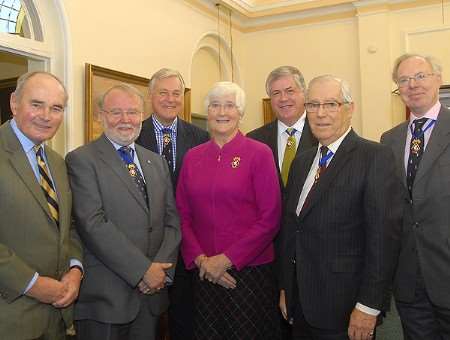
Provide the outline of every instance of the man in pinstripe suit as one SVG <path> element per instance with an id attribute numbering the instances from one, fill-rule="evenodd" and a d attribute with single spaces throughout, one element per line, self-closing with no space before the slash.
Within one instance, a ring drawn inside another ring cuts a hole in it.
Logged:
<path id="1" fill-rule="evenodd" d="M 304 153 L 293 161 L 286 191 L 285 213 L 281 234 L 281 284 L 283 289 L 280 298 L 280 306 L 284 316 L 294 324 L 294 332 L 297 339 L 350 339 L 373 339 L 377 317 L 383 309 L 391 276 L 396 234 L 401 220 L 397 202 L 399 191 L 392 152 L 386 147 L 359 137 L 351 128 L 351 118 L 354 106 L 348 85 L 340 79 L 328 75 L 315 78 L 310 82 L 305 105 L 312 132 L 319 142 L 318 147 Z"/>

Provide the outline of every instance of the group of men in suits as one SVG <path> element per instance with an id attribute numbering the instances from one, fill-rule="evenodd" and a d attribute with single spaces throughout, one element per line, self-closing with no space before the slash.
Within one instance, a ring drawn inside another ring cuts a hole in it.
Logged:
<path id="1" fill-rule="evenodd" d="M 373 339 L 383 314 L 389 307 L 391 286 L 401 319 L 405 340 L 450 339 L 450 291 L 447 278 L 450 259 L 449 233 L 450 217 L 448 213 L 450 161 L 450 111 L 439 103 L 439 89 L 442 82 L 441 67 L 433 58 L 415 54 L 406 54 L 396 59 L 392 80 L 397 84 L 401 98 L 411 113 L 409 120 L 382 135 L 381 144 L 368 141 L 358 136 L 350 126 L 354 105 L 349 87 L 343 80 L 327 75 L 314 78 L 306 89 L 302 75 L 295 67 L 287 66 L 277 68 L 267 77 L 266 88 L 277 120 L 253 131 L 247 135 L 271 146 L 280 174 L 280 183 L 284 196 L 284 211 L 281 231 L 277 241 L 280 294 L 280 308 L 284 316 L 293 326 L 292 339 Z M 292 158 L 292 145 L 296 150 Z"/>
<path id="2" fill-rule="evenodd" d="M 0 215 L 0 339 L 64 339 L 66 328 L 72 324 L 73 301 L 79 297 L 74 309 L 78 339 L 154 339 L 158 316 L 169 306 L 169 322 L 172 339 L 192 339 L 192 298 L 191 277 L 177 257 L 180 238 L 179 223 L 173 196 L 182 159 L 187 150 L 208 140 L 207 133 L 178 118 L 183 106 L 184 82 L 177 70 L 163 69 L 154 74 L 148 87 L 154 114 L 143 122 L 144 98 L 134 87 L 123 84 L 112 87 L 101 97 L 99 114 L 105 132 L 100 138 L 69 153 L 65 161 L 44 143 L 54 136 L 63 118 L 68 95 L 60 80 L 47 72 L 30 72 L 19 78 L 16 90 L 11 97 L 13 119 L 0 127 Z M 294 339 L 373 339 L 380 315 L 387 309 L 391 282 L 406 339 L 446 339 L 450 337 L 450 292 L 447 279 L 450 260 L 448 203 L 450 186 L 450 111 L 440 104 L 441 67 L 431 58 L 407 53 L 396 60 L 393 76 L 402 99 L 411 112 L 410 119 L 384 134 L 380 144 L 360 138 L 350 126 L 354 105 L 350 89 L 345 81 L 329 75 L 313 78 L 307 89 L 300 70 L 290 66 L 279 67 L 269 74 L 265 85 L 277 120 L 247 134 L 271 147 L 280 175 L 280 187 L 284 195 L 284 213 L 281 232 L 277 241 L 281 313 L 292 326 Z"/>

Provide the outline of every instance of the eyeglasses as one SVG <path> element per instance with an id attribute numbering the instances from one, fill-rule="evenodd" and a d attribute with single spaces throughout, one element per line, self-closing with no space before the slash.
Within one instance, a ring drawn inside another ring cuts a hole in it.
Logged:
<path id="1" fill-rule="evenodd" d="M 330 102 L 319 103 L 313 102 L 309 102 L 305 103 L 305 107 L 306 111 L 311 112 L 318 112 L 320 107 L 322 106 L 323 110 L 329 112 L 336 112 L 342 105 L 347 104 L 348 104 L 348 102 L 344 102 L 328 101 Z"/>
<path id="2" fill-rule="evenodd" d="M 420 72 L 411 77 L 406 76 L 398 78 L 397 80 L 397 84 L 399 88 L 403 88 L 408 86 L 410 81 L 410 80 L 414 80 L 417 83 L 423 83 L 430 77 L 434 75 L 434 73 L 424 73 Z"/>
<path id="3" fill-rule="evenodd" d="M 123 110 L 119 109 L 105 110 L 106 109 L 102 110 L 107 113 L 113 117 L 116 118 L 122 117 L 124 114 L 129 117 L 132 118 L 139 117 L 137 116 L 141 115 L 141 111 L 135 110 Z"/>
<path id="4" fill-rule="evenodd" d="M 223 104 L 218 102 L 213 102 L 208 105 L 208 108 L 213 111 L 220 111 L 222 107 L 225 112 L 230 112 L 237 108 L 236 104 L 229 102 Z"/>

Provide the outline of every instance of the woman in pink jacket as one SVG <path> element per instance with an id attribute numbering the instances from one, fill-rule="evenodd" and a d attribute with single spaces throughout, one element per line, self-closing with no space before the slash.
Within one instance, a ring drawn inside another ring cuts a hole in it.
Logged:
<path id="1" fill-rule="evenodd" d="M 243 136 L 239 129 L 239 123 L 243 115 L 245 103 L 245 94 L 239 86 L 230 82 L 218 82 L 210 90 L 205 101 L 208 113 L 208 124 L 211 140 L 192 149 L 185 156 L 177 190 L 177 206 L 181 217 L 182 241 L 182 255 L 187 268 L 197 270 L 194 282 L 194 301 L 195 305 L 194 326 L 195 339 L 215 340 L 246 339 L 267 339 L 276 340 L 280 338 L 280 330 L 276 290 L 272 265 L 274 258 L 273 240 L 278 231 L 281 211 L 280 187 L 276 168 L 271 150 L 266 145 Z"/>

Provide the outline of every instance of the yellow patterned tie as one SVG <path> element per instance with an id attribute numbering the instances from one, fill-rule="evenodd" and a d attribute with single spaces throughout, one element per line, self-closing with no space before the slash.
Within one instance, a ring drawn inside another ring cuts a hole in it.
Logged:
<path id="1" fill-rule="evenodd" d="M 34 150 L 36 153 L 37 162 L 40 176 L 40 185 L 45 194 L 48 205 L 51 215 L 55 221 L 59 227 L 59 215 L 58 200 L 56 192 L 52 181 L 49 175 L 48 169 L 43 156 L 43 149 L 41 145 L 35 145 Z"/>
<path id="2" fill-rule="evenodd" d="M 294 134 L 295 136 L 296 129 L 292 128 L 287 128 L 286 132 L 289 136 L 286 145 L 282 164 L 281 175 L 284 186 L 286 186 L 288 178 L 290 166 L 296 154 L 296 140 Z"/>

